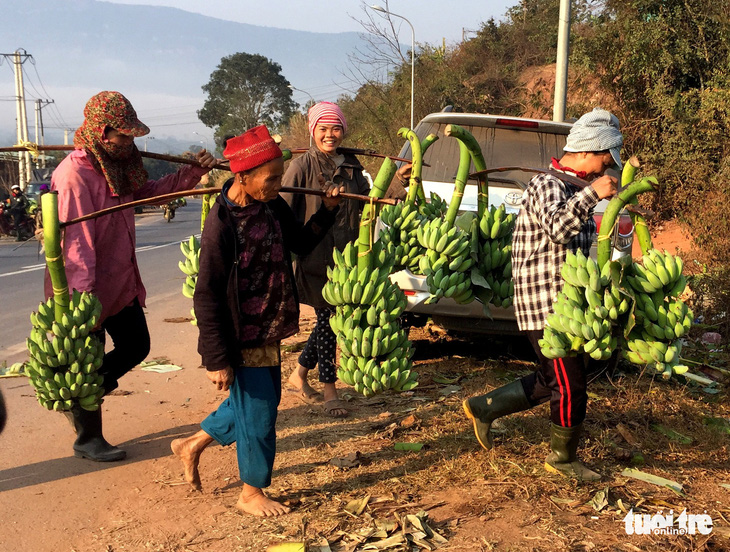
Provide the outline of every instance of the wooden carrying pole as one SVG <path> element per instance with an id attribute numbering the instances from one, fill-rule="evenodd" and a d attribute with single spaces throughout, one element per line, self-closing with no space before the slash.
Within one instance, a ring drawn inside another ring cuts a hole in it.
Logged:
<path id="1" fill-rule="evenodd" d="M 60 223 L 60 227 L 63 227 L 93 219 L 118 211 L 139 206 L 151 204 L 164 204 L 171 200 L 182 197 L 200 195 L 210 195 L 222 192 L 222 188 L 218 187 L 190 190 L 185 190 L 162 195 L 129 202 L 104 209 Z M 373 198 L 363 195 L 342 192 L 338 195 L 344 199 L 354 200 L 369 203 L 371 202 L 380 204 L 393 205 L 398 201 L 394 199 L 379 199 Z M 282 187 L 280 192 L 287 193 L 299 193 L 310 195 L 324 196 L 325 192 L 321 190 L 316 190 L 294 187 Z"/>
<path id="2" fill-rule="evenodd" d="M 487 168 L 481 171 L 476 172 L 469 175 L 471 179 L 477 178 L 481 175 L 502 172 L 518 171 L 545 174 L 550 174 L 559 179 L 582 188 L 584 188 L 590 185 L 590 183 L 580 178 L 560 172 L 548 169 L 543 169 L 527 167 L 510 166 L 508 167 L 497 167 Z"/>
<path id="3" fill-rule="evenodd" d="M 29 146 L 22 146 L 0 147 L 0 153 L 7 152 L 32 151 L 71 151 L 76 148 L 72 145 L 38 145 L 34 144 Z M 183 157 L 144 151 L 139 151 L 143 157 L 177 163 L 193 165 L 199 165 L 197 160 Z M 409 159 L 384 155 L 371 150 L 355 148 L 338 147 L 338 153 L 350 153 L 356 155 L 362 155 L 380 158 L 389 158 L 394 161 L 398 161 L 412 163 Z M 289 150 L 293 154 L 301 154 L 306 152 L 310 148 L 284 148 Z M 217 165 L 212 168 L 231 171 L 226 161 Z M 425 162 L 422 166 L 429 166 Z"/>
<path id="4" fill-rule="evenodd" d="M 15 152 L 28 150 L 33 151 L 72 151 L 76 148 L 72 145 L 33 145 L 31 146 L 22 146 L 0 147 L 0 153 L 7 152 Z M 176 163 L 198 166 L 201 166 L 195 159 L 165 154 L 161 154 L 152 152 L 140 151 L 140 153 L 143 157 Z M 213 168 L 230 171 L 230 168 L 226 161 L 215 165 Z"/>

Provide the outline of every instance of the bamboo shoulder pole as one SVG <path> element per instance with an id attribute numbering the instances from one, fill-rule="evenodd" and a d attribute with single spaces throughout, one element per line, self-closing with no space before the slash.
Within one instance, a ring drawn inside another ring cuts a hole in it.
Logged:
<path id="1" fill-rule="evenodd" d="M 163 204 L 177 198 L 190 196 L 214 194 L 221 192 L 222 188 L 218 187 L 216 188 L 204 188 L 192 190 L 185 190 L 125 203 L 104 209 L 91 213 L 60 223 L 60 228 L 93 219 L 122 210 L 152 204 Z M 377 199 L 358 194 L 344 193 L 339 194 L 344 199 L 392 205 L 398 202 L 394 199 Z M 298 193 L 310 195 L 324 196 L 326 192 L 319 190 L 314 190 L 295 187 L 282 187 L 280 192 L 289 193 Z"/>

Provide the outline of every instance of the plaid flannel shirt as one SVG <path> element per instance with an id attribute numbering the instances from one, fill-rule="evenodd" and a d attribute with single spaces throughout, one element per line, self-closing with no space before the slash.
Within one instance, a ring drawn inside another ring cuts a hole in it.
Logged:
<path id="1" fill-rule="evenodd" d="M 514 281 L 514 304 L 518 326 L 522 331 L 543 329 L 548 314 L 552 311 L 552 303 L 562 288 L 561 269 L 568 249 L 575 252 L 580 248 L 587 257 L 596 231 L 596 225 L 592 215 L 599 198 L 591 186 L 580 189 L 549 174 L 539 174 L 532 178 L 523 196 L 522 207 L 517 219 L 513 237 L 512 256 L 512 270 Z"/>

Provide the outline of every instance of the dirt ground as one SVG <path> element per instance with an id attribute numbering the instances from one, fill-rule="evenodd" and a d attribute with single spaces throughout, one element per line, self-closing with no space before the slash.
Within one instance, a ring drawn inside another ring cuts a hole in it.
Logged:
<path id="1" fill-rule="evenodd" d="M 105 437 L 128 451 L 127 460 L 100 465 L 71 456 L 72 430 L 62 415 L 39 408 L 24 377 L 0 379 L 11 417 L 0 441 L 0 551 L 51 552 L 141 551 L 182 552 L 263 551 L 272 544 L 306 539 L 310 551 L 406 550 L 403 546 L 386 547 L 403 533 L 418 537 L 413 524 L 425 519 L 420 550 L 487 551 L 543 551 L 730 550 L 730 415 L 725 384 L 719 392 L 678 381 L 658 382 L 628 366 L 592 384 L 582 457 L 604 476 L 600 483 L 581 484 L 545 474 L 541 465 L 549 447 L 547 406 L 506 418 L 493 451 L 481 450 L 461 409 L 461 400 L 529 373 L 533 361 L 526 341 L 488 337 L 466 338 L 448 335 L 437 327 L 411 330 L 420 385 L 411 393 L 363 398 L 344 385 L 339 389 L 351 413 L 347 419 L 335 420 L 284 392 L 278 422 L 278 452 L 270 495 L 292 506 L 291 514 L 271 520 L 242 515 L 233 507 L 240 491 L 234 447 L 211 446 L 201 457 L 202 492 L 195 492 L 183 481 L 181 465 L 168 448 L 172 439 L 196 431 L 201 420 L 223 400 L 198 367 L 197 329 L 184 321 L 190 303 L 178 294 L 147 305 L 153 344 L 151 357 L 168 359 L 183 369 L 163 374 L 136 369 L 122 380 L 120 391 L 105 400 Z M 651 515 L 669 511 L 711 515 L 714 530 L 708 535 L 627 535 L 623 519 L 629 510 Z M 311 309 L 303 308 L 300 333 L 286 341 L 282 372 L 287 378 L 315 320 Z M 683 485 L 681 492 L 620 475 L 629 466 Z M 724 361 L 699 343 L 684 354 L 699 360 L 705 373 L 718 379 L 723 375 L 706 367 Z M 397 443 L 422 443 L 421 451 L 396 451 Z M 662 247 L 673 251 L 679 236 L 674 236 Z"/>

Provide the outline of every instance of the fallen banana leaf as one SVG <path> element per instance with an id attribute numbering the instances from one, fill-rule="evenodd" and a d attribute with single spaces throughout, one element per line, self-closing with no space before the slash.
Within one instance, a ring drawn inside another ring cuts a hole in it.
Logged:
<path id="1" fill-rule="evenodd" d="M 590 504 L 595 511 L 599 512 L 608 505 L 608 497 L 609 489 L 608 487 L 603 490 L 596 492 L 592 499 L 591 498 Z"/>
<path id="2" fill-rule="evenodd" d="M 668 428 L 659 424 L 652 424 L 651 427 L 656 431 L 666 436 L 671 440 L 687 445 L 691 444 L 694 441 L 689 437 L 684 435 L 670 428 Z"/>
<path id="3" fill-rule="evenodd" d="M 550 500 L 554 503 L 559 506 L 564 505 L 569 508 L 574 508 L 583 504 L 583 502 L 579 500 L 572 498 L 565 498 L 554 496 L 549 496 Z"/>
<path id="4" fill-rule="evenodd" d="M 406 519 L 413 527 L 422 532 L 423 532 L 426 537 L 428 537 L 432 534 L 430 529 L 425 521 L 422 517 L 415 515 L 405 515 Z"/>
<path id="5" fill-rule="evenodd" d="M 634 436 L 624 424 L 619 423 L 616 428 L 621 435 L 631 446 L 636 447 L 640 446 L 638 439 Z"/>
<path id="6" fill-rule="evenodd" d="M 621 475 L 659 486 L 667 488 L 672 491 L 681 496 L 686 498 L 686 495 L 683 491 L 683 486 L 677 482 L 657 476 L 632 468 L 625 468 L 621 474 Z"/>
<path id="7" fill-rule="evenodd" d="M 386 550 L 390 548 L 400 547 L 400 545 L 406 542 L 405 536 L 401 533 L 398 533 L 394 535 L 385 539 L 369 543 L 363 546 L 361 550 Z"/>
<path id="8" fill-rule="evenodd" d="M 23 363 L 15 363 L 10 366 L 0 369 L 0 377 L 6 378 L 13 377 L 23 377 L 27 376 L 24 365 Z"/>
<path id="9" fill-rule="evenodd" d="M 424 446 L 423 443 L 411 443 L 402 442 L 394 444 L 394 450 L 399 451 L 406 451 L 417 452 L 423 449 Z"/>
<path id="10" fill-rule="evenodd" d="M 142 366 L 141 370 L 150 372 L 161 373 L 165 373 L 182 370 L 183 367 L 172 364 L 152 364 L 154 365 Z"/>
<path id="11" fill-rule="evenodd" d="M 623 503 L 622 499 L 618 498 L 616 503 L 617 507 L 624 513 L 628 513 L 629 511 Z"/>
<path id="12" fill-rule="evenodd" d="M 345 507 L 345 511 L 355 516 L 360 516 L 364 511 L 367 506 L 370 499 L 370 493 L 361 499 L 357 499 L 349 501 Z"/>
<path id="13" fill-rule="evenodd" d="M 357 467 L 363 464 L 362 460 L 363 460 L 361 453 L 358 451 L 348 454 L 347 456 L 341 457 L 332 458 L 329 463 L 341 469 L 352 468 Z"/>

